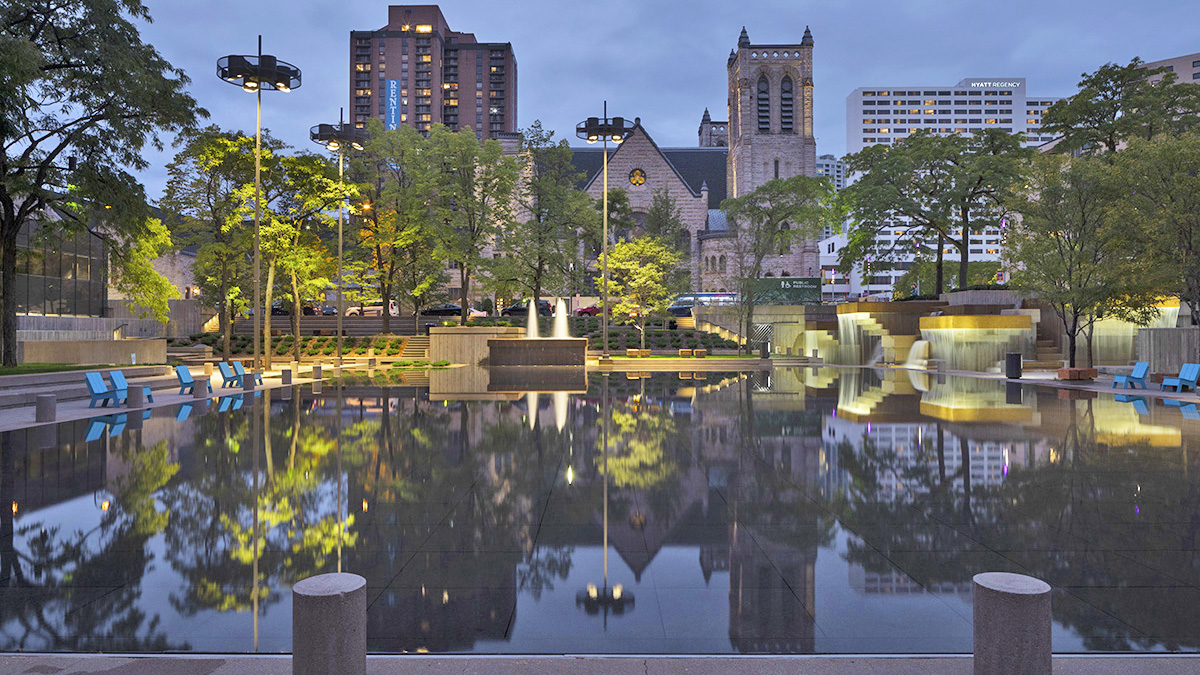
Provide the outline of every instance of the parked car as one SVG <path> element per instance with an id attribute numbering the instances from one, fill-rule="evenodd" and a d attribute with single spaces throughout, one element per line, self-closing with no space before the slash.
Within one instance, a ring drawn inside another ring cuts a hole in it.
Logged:
<path id="1" fill-rule="evenodd" d="M 321 315 L 330 316 L 337 316 L 338 310 L 336 306 L 325 305 L 321 307 L 320 311 Z"/>
<path id="2" fill-rule="evenodd" d="M 461 316 L 461 306 L 454 303 L 443 303 L 421 310 L 420 315 L 425 316 Z M 468 316 L 472 318 L 484 317 L 488 314 L 478 309 L 470 308 Z"/>
<path id="3" fill-rule="evenodd" d="M 521 300 L 507 307 L 501 312 L 501 316 L 525 316 L 528 312 L 528 300 Z M 538 300 L 537 313 L 541 316 L 553 316 L 553 310 L 548 300 Z"/>
<path id="4" fill-rule="evenodd" d="M 602 311 L 599 305 L 592 305 L 587 307 L 583 307 L 576 310 L 576 316 L 591 316 L 593 317 L 601 315 Z M 608 313 L 611 314 L 611 307 Z"/>
<path id="5" fill-rule="evenodd" d="M 349 307 L 346 312 L 346 316 L 351 317 L 381 317 L 383 310 L 383 301 L 378 301 L 361 306 L 357 306 Z M 394 300 L 389 302 L 389 312 L 391 316 L 399 316 L 397 303 Z"/>

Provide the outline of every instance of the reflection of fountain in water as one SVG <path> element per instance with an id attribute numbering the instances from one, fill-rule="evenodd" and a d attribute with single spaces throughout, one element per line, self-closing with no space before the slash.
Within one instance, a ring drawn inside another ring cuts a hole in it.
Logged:
<path id="1" fill-rule="evenodd" d="M 881 342 L 876 342 L 869 356 L 868 357 L 865 365 L 868 367 L 873 367 L 881 361 L 884 355 L 883 347 Z"/>
<path id="2" fill-rule="evenodd" d="M 526 338 L 535 339 L 539 338 L 537 304 L 536 300 L 532 299 L 528 301 L 528 314 L 526 330 Z"/>
<path id="3" fill-rule="evenodd" d="M 564 301 L 559 299 L 556 306 L 555 317 L 552 334 L 552 338 L 566 338 L 570 337 L 569 333 L 567 315 L 567 309 Z"/>
<path id="4" fill-rule="evenodd" d="M 527 404 L 527 417 L 529 426 L 532 431 L 536 427 L 539 402 L 539 396 L 537 392 L 529 392 L 526 394 Z"/>
<path id="5" fill-rule="evenodd" d="M 567 419 L 570 393 L 566 392 L 560 391 L 551 393 L 557 431 L 561 432 L 565 427 Z"/>

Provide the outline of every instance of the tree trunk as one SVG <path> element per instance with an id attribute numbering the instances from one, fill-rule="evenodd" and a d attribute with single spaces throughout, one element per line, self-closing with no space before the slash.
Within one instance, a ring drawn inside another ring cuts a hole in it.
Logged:
<path id="1" fill-rule="evenodd" d="M 964 218 L 962 225 L 962 247 L 960 251 L 958 290 L 964 289 L 968 286 L 969 256 L 970 247 L 969 234 L 969 225 Z"/>
<path id="2" fill-rule="evenodd" d="M 233 302 L 228 297 L 228 289 L 225 289 L 226 292 L 223 298 L 221 306 L 221 313 L 223 325 L 223 355 L 225 360 L 229 360 L 232 356 L 232 328 Z"/>
<path id="3" fill-rule="evenodd" d="M 300 312 L 294 310 L 292 319 L 293 327 L 293 357 L 297 364 L 301 359 L 301 346 Z M 298 308 L 300 301 L 297 276 L 293 271 L 290 275 L 294 308 Z"/>
<path id="4" fill-rule="evenodd" d="M 468 303 L 470 275 L 468 268 L 464 264 L 460 269 L 461 292 L 460 297 L 461 320 L 464 325 L 466 323 L 469 315 Z"/>
<path id="5" fill-rule="evenodd" d="M 271 262 L 268 267 L 266 284 L 264 290 L 264 306 L 255 310 L 263 312 L 262 334 L 264 366 L 267 370 L 271 368 L 271 356 L 273 350 L 271 344 L 271 318 L 272 296 L 275 267 L 275 263 Z"/>
<path id="6" fill-rule="evenodd" d="M 1068 367 L 1072 368 L 1076 367 L 1076 348 L 1079 329 L 1078 324 L 1078 317 L 1072 319 L 1071 325 L 1067 326 L 1068 358 Z"/>
<path id="7" fill-rule="evenodd" d="M 946 477 L 946 470 L 944 449 L 945 433 L 942 425 L 939 421 L 936 426 L 937 434 L 937 448 L 939 475 L 940 483 L 945 483 Z"/>
<path id="8" fill-rule="evenodd" d="M 390 282 L 384 281 L 380 283 L 380 292 L 382 303 L 381 316 L 382 320 L 381 327 L 382 334 L 391 334 L 390 318 L 391 320 L 390 308 L 392 288 Z"/>
<path id="9" fill-rule="evenodd" d="M 1095 320 L 1093 319 L 1088 325 L 1085 332 L 1086 340 L 1087 358 L 1088 368 L 1095 368 L 1094 357 L 1094 350 L 1093 343 Z"/>
<path id="10" fill-rule="evenodd" d="M 646 330 L 645 311 L 639 312 L 640 338 L 640 348 L 645 350 Z"/>
<path id="11" fill-rule="evenodd" d="M 16 263 L 16 238 L 19 228 L 11 228 L 11 237 L 6 226 L 5 236 L 0 244 L 0 289 L 4 289 L 0 296 L 0 343 L 2 343 L 2 362 L 5 367 L 17 366 L 16 334 L 17 330 L 17 301 L 15 289 Z"/>
<path id="12" fill-rule="evenodd" d="M 939 233 L 936 263 L 936 281 L 935 286 L 936 292 L 939 296 L 944 293 L 944 253 L 945 239 L 943 235 Z"/>

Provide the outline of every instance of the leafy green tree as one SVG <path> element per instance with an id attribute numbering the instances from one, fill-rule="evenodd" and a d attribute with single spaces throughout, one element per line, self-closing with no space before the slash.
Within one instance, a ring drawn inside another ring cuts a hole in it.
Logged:
<path id="1" fill-rule="evenodd" d="M 430 133 L 431 165 L 434 169 L 435 200 L 435 230 L 440 255 L 457 266 L 460 284 L 461 319 L 464 324 L 469 318 L 470 282 L 483 270 L 485 248 L 492 244 L 497 233 L 511 227 L 513 222 L 513 199 L 520 165 L 516 158 L 505 155 L 500 144 L 491 138 L 480 143 L 469 126 L 456 133 L 441 125 L 434 125 Z"/>
<path id="2" fill-rule="evenodd" d="M 114 280 L 120 279 L 141 241 L 156 238 L 143 188 L 126 169 L 146 169 L 142 151 L 147 143 L 160 150 L 162 136 L 193 127 L 198 117 L 207 115 L 184 90 L 190 79 L 139 37 L 138 22 L 150 20 L 148 11 L 140 0 L 91 0 L 74 3 L 12 0 L 0 8 L 0 200 L 0 356 L 5 366 L 16 364 L 16 244 L 18 232 L 45 209 L 73 203 L 79 206 L 63 208 L 75 215 L 78 225 L 102 223 L 99 233 L 110 241 L 108 252 Z M 68 158 L 78 160 L 72 172 Z"/>
<path id="3" fill-rule="evenodd" d="M 1140 275 L 1153 275 L 1164 272 L 1172 276 L 1163 293 L 1177 293 L 1190 309 L 1193 325 L 1200 323 L 1200 131 L 1192 131 L 1176 137 L 1159 136 L 1151 140 L 1136 139 L 1114 157 L 1114 169 L 1121 198 L 1116 216 L 1156 245 L 1143 260 Z"/>
<path id="4" fill-rule="evenodd" d="M 168 180 L 160 206 L 168 215 L 176 241 L 183 245 L 196 245 L 198 250 L 192 271 L 201 290 L 201 302 L 217 311 L 226 359 L 231 357 L 232 320 L 244 304 L 241 285 L 248 273 L 247 259 L 251 250 L 250 229 L 245 226 L 241 209 L 243 202 L 238 193 L 253 177 L 254 138 L 209 126 L 186 135 L 182 141 L 182 148 L 167 166 Z M 270 145 L 273 141 L 268 137 L 263 139 Z"/>
<path id="5" fill-rule="evenodd" d="M 838 263 L 845 272 L 859 265 L 893 260 L 918 245 L 934 247 L 938 272 L 934 292 L 944 292 L 943 255 L 947 244 L 959 251 L 959 283 L 964 286 L 969 278 L 969 256 L 972 235 L 978 236 L 984 227 L 998 226 L 1004 212 L 998 197 L 1022 179 L 1023 161 L 1033 151 L 1020 147 L 1020 137 L 997 129 L 988 129 L 969 136 L 939 136 L 927 131 L 919 131 L 892 145 L 875 145 L 848 157 L 849 168 L 864 175 L 844 193 L 851 202 L 854 221 Z M 903 227 L 904 232 L 885 247 L 880 235 Z"/>
<path id="6" fill-rule="evenodd" d="M 380 298 L 407 300 L 415 314 L 435 296 L 444 277 L 442 261 L 435 256 L 434 219 L 431 207 L 434 186 L 430 142 L 412 127 L 403 125 L 393 130 L 385 130 L 379 119 L 368 120 L 369 143 L 353 158 L 351 174 L 358 186 L 363 203 L 356 218 L 358 254 L 377 272 L 374 281 Z M 383 313 L 383 332 L 390 333 L 390 311 Z"/>
<path id="7" fill-rule="evenodd" d="M 1098 319 L 1115 315 L 1145 324 L 1158 311 L 1154 306 L 1161 290 L 1154 270 L 1146 270 L 1138 251 L 1145 247 L 1133 229 L 1110 214 L 1118 195 L 1109 176 L 1109 166 L 1104 160 L 1084 157 L 1071 159 L 1060 155 L 1041 155 L 1034 158 L 1027 180 L 1029 185 L 1015 194 L 1011 206 L 1021 214 L 1020 223 L 1010 228 L 1005 241 L 1006 258 L 1022 291 L 1051 305 L 1066 329 L 1069 367 L 1075 367 L 1078 335 L 1087 334 Z"/>
<path id="8" fill-rule="evenodd" d="M 785 249 L 798 241 L 817 239 L 825 226 L 840 222 L 836 193 L 830 181 L 822 177 L 795 176 L 790 178 L 771 180 L 744 196 L 724 200 L 720 206 L 726 211 L 729 227 L 728 249 L 730 254 L 729 278 L 737 287 L 743 335 L 750 336 L 756 299 L 754 284 L 763 274 L 763 264 L 766 257 Z M 748 339 L 745 348 L 752 349 Z"/>
<path id="9" fill-rule="evenodd" d="M 645 324 L 648 316 L 665 312 L 674 296 L 683 288 L 675 282 L 678 277 L 675 273 L 684 257 L 672 247 L 652 237 L 641 237 L 630 241 L 621 241 L 611 247 L 608 254 L 608 298 L 620 298 L 611 310 L 617 318 L 636 320 L 640 334 L 641 348 L 645 349 Z M 602 253 L 599 265 L 604 265 L 604 257 Z"/>
<path id="10" fill-rule="evenodd" d="M 899 297 L 932 294 L 936 286 L 937 263 L 926 256 L 915 258 L 912 264 L 896 282 L 893 291 Z M 997 273 L 1003 268 L 999 262 L 983 261 L 971 261 L 968 268 L 969 276 L 965 283 L 959 283 L 962 287 L 995 284 Z"/>
<path id="11" fill-rule="evenodd" d="M 499 248 L 503 256 L 495 261 L 492 271 L 493 281 L 503 293 L 511 289 L 533 298 L 536 303 L 548 288 L 563 293 L 568 289 L 571 264 L 577 259 L 578 234 L 592 217 L 590 198 L 577 187 L 584 175 L 574 167 L 570 146 L 565 139 L 554 142 L 554 132 L 543 128 L 539 119 L 522 132 L 519 154 L 525 163 L 517 192 L 519 215 L 516 224 L 500 233 Z"/>
<path id="12" fill-rule="evenodd" d="M 687 232 L 687 228 L 683 221 L 682 213 L 674 199 L 670 195 L 666 188 L 659 188 L 653 192 L 651 204 L 646 214 L 644 222 L 644 234 L 678 246 L 682 243 Z"/>
<path id="13" fill-rule="evenodd" d="M 1162 68 L 1148 70 L 1143 67 L 1144 62 L 1135 57 L 1126 66 L 1108 63 L 1091 73 L 1082 74 L 1077 94 L 1056 102 L 1046 111 L 1042 121 L 1043 130 L 1063 137 L 1054 149 L 1066 152 L 1083 151 L 1115 152 L 1123 144 L 1134 138 L 1150 139 L 1160 133 L 1177 134 L 1200 127 L 1200 88 L 1191 83 L 1179 83 L 1174 73 Z"/>

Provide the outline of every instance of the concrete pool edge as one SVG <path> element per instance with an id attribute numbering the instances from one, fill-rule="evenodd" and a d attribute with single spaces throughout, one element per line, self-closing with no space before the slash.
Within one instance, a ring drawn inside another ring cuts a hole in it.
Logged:
<path id="1" fill-rule="evenodd" d="M 368 674 L 413 673 L 436 675 L 455 673 L 594 673 L 608 675 L 675 675 L 718 675 L 743 673 L 836 675 L 899 674 L 958 675 L 972 672 L 971 655 L 760 655 L 732 656 L 544 655 L 540 656 L 470 655 L 368 655 Z M 0 654 L 0 675 L 24 673 L 118 673 L 122 675 L 227 675 L 238 674 L 282 675 L 291 673 L 291 655 L 168 654 L 164 655 L 17 654 Z M 1191 674 L 1200 666 L 1200 654 L 1093 655 L 1089 654 L 1066 654 L 1054 656 L 1055 674 L 1123 675 L 1158 674 L 1164 675 Z"/>

